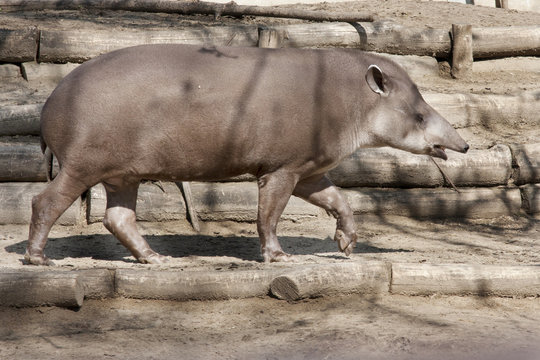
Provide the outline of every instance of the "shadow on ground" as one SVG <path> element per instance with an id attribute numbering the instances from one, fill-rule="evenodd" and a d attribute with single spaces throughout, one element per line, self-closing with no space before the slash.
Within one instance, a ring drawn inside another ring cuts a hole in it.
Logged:
<path id="1" fill-rule="evenodd" d="M 259 238 L 255 236 L 219 236 L 197 235 L 146 235 L 145 239 L 149 242 L 150 247 L 161 254 L 178 258 L 192 256 L 215 257 L 233 257 L 247 261 L 263 261 L 260 252 Z M 104 234 L 80 235 L 49 239 L 45 251 L 46 255 L 53 260 L 60 260 L 66 258 L 84 258 L 90 257 L 97 260 L 109 260 L 130 261 L 125 258 L 130 255 L 127 249 L 116 240 L 112 235 Z M 337 244 L 328 237 L 324 239 L 298 236 L 284 236 L 279 238 L 281 246 L 285 251 L 294 255 L 315 255 L 336 258 L 345 257 L 337 254 Z M 365 243 L 357 243 L 354 253 L 376 253 L 407 252 L 411 250 L 376 247 Z M 28 241 L 22 241 L 5 247 L 6 252 L 24 255 Z"/>

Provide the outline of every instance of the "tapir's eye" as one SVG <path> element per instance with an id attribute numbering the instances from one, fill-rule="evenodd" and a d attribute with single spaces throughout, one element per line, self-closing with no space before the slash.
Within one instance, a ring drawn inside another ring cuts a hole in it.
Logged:
<path id="1" fill-rule="evenodd" d="M 418 123 L 422 123 L 424 122 L 424 118 L 422 114 L 416 114 L 416 120 Z"/>

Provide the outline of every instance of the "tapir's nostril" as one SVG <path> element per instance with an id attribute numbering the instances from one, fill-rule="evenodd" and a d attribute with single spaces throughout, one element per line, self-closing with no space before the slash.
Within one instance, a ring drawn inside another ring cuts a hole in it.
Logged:
<path id="1" fill-rule="evenodd" d="M 468 149 L 469 151 L 469 146 L 467 143 L 463 149 L 463 153 L 467 153 Z"/>

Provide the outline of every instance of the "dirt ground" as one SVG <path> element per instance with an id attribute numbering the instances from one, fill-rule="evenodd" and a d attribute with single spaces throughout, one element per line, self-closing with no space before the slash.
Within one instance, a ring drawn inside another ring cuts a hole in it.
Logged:
<path id="1" fill-rule="evenodd" d="M 538 298 L 515 299 L 476 297 L 425 297 L 344 295 L 289 303 L 271 298 L 196 302 L 145 301 L 124 299 L 86 300 L 80 310 L 45 307 L 21 309 L 0 309 L 0 359 L 65 359 L 78 357 L 88 359 L 447 359 L 498 359 L 534 360 L 540 358 L 540 302 Z M 349 259 L 341 255 L 332 239 L 335 223 L 329 218 L 281 223 L 279 229 L 283 248 L 297 256 L 296 264 L 373 260 L 396 262 L 497 264 L 506 265 L 540 265 L 540 220 L 523 216 L 463 222 L 449 221 L 423 221 L 394 217 L 367 217 L 359 220 L 359 244 Z M 154 249 L 171 257 L 170 264 L 163 267 L 210 271 L 281 266 L 261 264 L 255 224 L 205 223 L 200 234 L 196 234 L 185 221 L 166 223 L 139 223 L 140 227 Z M 478 26 L 540 25 L 540 14 L 461 5 L 453 3 L 392 0 L 378 1 L 359 0 L 351 3 L 307 5 L 303 8 L 372 12 L 380 19 L 390 19 L 408 26 L 425 27 L 450 27 L 451 23 L 466 22 Z M 99 224 L 75 227 L 54 226 L 46 252 L 61 269 L 138 267 L 161 268 L 136 263 L 126 250 Z M 140 27 L 149 28 L 171 27 L 196 22 L 207 26 L 216 25 L 210 17 L 193 17 L 84 11 L 80 12 L 30 12 L 19 14 L 0 14 L 0 27 L 35 25 L 57 28 L 112 28 L 121 32 Z M 505 94 L 538 89 L 540 74 L 519 73 L 478 74 L 458 82 L 443 77 L 420 85 L 421 90 Z M 21 268 L 28 230 L 25 225 L 0 225 L 0 268 Z M 540 141 L 539 125 L 532 120 L 518 129 L 499 128 L 495 133 L 480 129 L 470 129 L 470 136 L 489 137 L 489 142 L 520 143 Z M 46 94 L 26 85 L 5 83 L 0 86 L 0 105 L 43 102 Z M 222 22 L 281 23 L 287 20 L 253 18 L 241 19 L 223 18 Z"/>
<path id="2" fill-rule="evenodd" d="M 540 302 L 538 298 L 451 297 L 446 296 L 412 297 L 396 295 L 344 295 L 288 303 L 270 297 L 223 301 L 201 301 L 179 302 L 133 300 L 128 299 L 86 300 L 80 310 L 45 307 L 18 309 L 0 309 L 0 359 L 65 359 L 77 357 L 89 359 L 303 359 L 496 359 L 537 360 L 540 356 Z M 46 251 L 60 269 L 123 268 L 185 269 L 207 271 L 301 266 L 305 264 L 373 260 L 397 262 L 498 264 L 511 265 L 540 263 L 540 220 L 524 217 L 495 219 L 471 222 L 437 221 L 421 221 L 398 217 L 368 218 L 359 221 L 360 243 L 349 259 L 341 255 L 330 237 L 334 230 L 335 220 L 323 219 L 280 223 L 280 240 L 285 250 L 297 256 L 294 264 L 262 264 L 254 223 L 204 223 L 201 234 L 195 234 L 186 222 L 156 223 L 139 223 L 140 227 L 154 249 L 171 256 L 170 265 L 154 266 L 137 264 L 124 248 L 99 224 L 75 227 L 54 226 Z M 26 242 L 27 226 L 0 226 L 0 267 L 23 269 L 22 259 Z"/>
<path id="3" fill-rule="evenodd" d="M 289 303 L 270 298 L 223 301 L 188 302 L 145 301 L 120 299 L 87 301 L 79 311 L 57 308 L 0 309 L 0 359 L 202 359 L 207 360 L 216 359 L 364 359 L 371 360 L 394 359 L 421 359 L 535 360 L 540 357 L 540 304 L 538 299 L 518 299 L 455 297 L 409 297 L 396 295 L 377 297 L 350 295 L 338 297 L 313 299 L 295 303 Z"/>
<path id="4" fill-rule="evenodd" d="M 373 260 L 412 263 L 453 263 L 509 265 L 540 264 L 540 220 L 528 217 L 503 217 L 489 220 L 459 221 L 423 221 L 400 217 L 368 217 L 357 217 L 359 242 L 349 258 L 338 252 L 337 245 L 333 240 L 335 228 L 335 220 L 329 217 L 303 220 L 299 222 L 281 221 L 278 227 L 281 245 L 285 251 L 295 255 L 298 267 L 302 264 Z M 262 259 L 255 224 L 230 222 L 203 223 L 201 232 L 197 234 L 186 221 L 159 223 L 138 222 L 139 227 L 154 250 L 171 257 L 168 265 L 139 265 L 126 249 L 99 223 L 81 226 L 54 226 L 45 253 L 59 266 L 68 269 L 146 267 L 169 269 L 175 268 L 218 271 L 228 269 L 257 269 L 284 265 L 261 263 Z M 0 229 L 0 267 L 21 268 L 29 228 L 24 225 L 2 225 Z"/>

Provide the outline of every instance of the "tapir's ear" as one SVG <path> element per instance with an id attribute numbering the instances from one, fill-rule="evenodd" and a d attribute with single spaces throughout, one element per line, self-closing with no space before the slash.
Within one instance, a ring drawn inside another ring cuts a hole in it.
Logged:
<path id="1" fill-rule="evenodd" d="M 388 96 L 389 93 L 388 82 L 385 76 L 380 68 L 376 65 L 370 65 L 366 73 L 366 80 L 368 84 L 372 91 L 379 94 L 383 96 Z"/>

